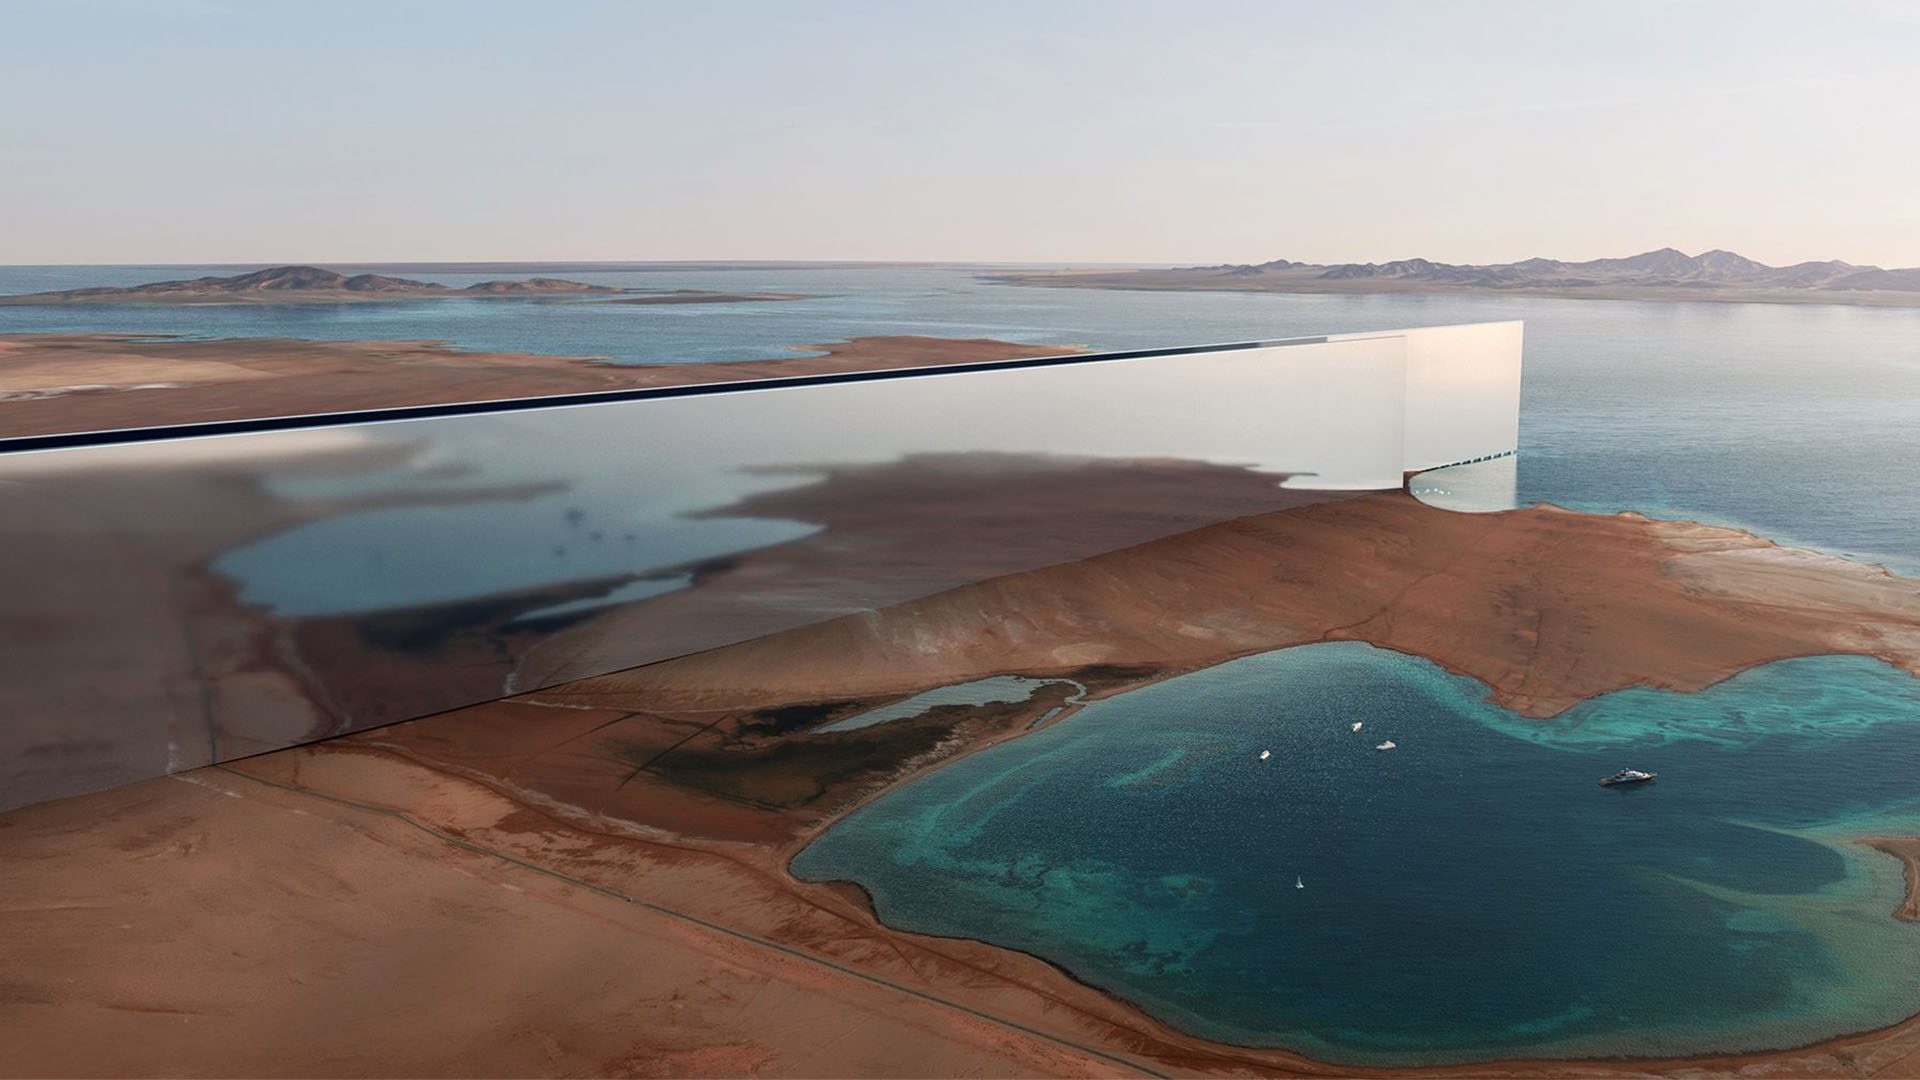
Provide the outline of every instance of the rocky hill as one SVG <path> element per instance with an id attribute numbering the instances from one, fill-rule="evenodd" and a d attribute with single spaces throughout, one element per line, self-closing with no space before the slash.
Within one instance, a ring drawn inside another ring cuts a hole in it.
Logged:
<path id="1" fill-rule="evenodd" d="M 374 274 L 347 275 L 313 266 L 287 265 L 234 275 L 162 281 L 130 287 L 99 287 L 0 297 L 0 304 L 124 303 L 229 303 L 255 301 L 288 302 L 310 301 L 323 302 L 440 297 L 517 297 L 551 295 L 620 294 L 628 290 L 555 278 L 489 281 L 459 288 L 424 281 Z"/>
<path id="2" fill-rule="evenodd" d="M 1546 286 L 1575 287 L 1606 285 L 1671 286 L 1694 285 L 1859 290 L 1888 289 L 1920 291 L 1920 267 L 1891 270 L 1836 261 L 1805 262 L 1783 267 L 1768 266 L 1733 252 L 1715 249 L 1693 257 L 1670 247 L 1623 258 L 1605 258 L 1576 263 L 1538 257 L 1511 263 L 1481 265 L 1440 263 L 1418 258 L 1382 263 L 1349 263 L 1319 266 L 1282 259 L 1255 265 L 1234 265 L 1212 268 L 1241 276 L 1255 276 L 1274 271 L 1311 271 L 1318 280 L 1382 279 L 1467 284 L 1493 288 Z"/>

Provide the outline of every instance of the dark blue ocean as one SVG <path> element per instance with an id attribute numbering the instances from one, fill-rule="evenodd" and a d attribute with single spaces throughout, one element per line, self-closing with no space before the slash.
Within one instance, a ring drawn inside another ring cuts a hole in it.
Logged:
<path id="1" fill-rule="evenodd" d="M 1778 1047 L 1883 1024 L 1920 1010 L 1920 927 L 1889 918 L 1902 888 L 1896 863 L 1851 842 L 1865 833 L 1920 831 L 1920 681 L 1864 658 L 1817 658 L 1773 664 L 1696 695 L 1623 691 L 1544 724 L 1483 704 L 1483 688 L 1401 655 L 1343 643 L 1255 656 L 1098 703 L 1062 723 L 930 774 L 849 817 L 798 857 L 801 874 L 861 881 L 890 923 L 1025 948 L 1190 1030 L 1234 1042 L 1292 1047 L 1344 1062 L 1390 1064 L 1522 1054 L 1645 1054 Z M 758 269 L 524 269 L 465 275 L 405 271 L 454 285 L 530 271 L 640 288 L 802 292 L 817 298 L 783 303 L 641 306 L 510 300 L 314 306 L 0 308 L 0 330 L 443 340 L 462 347 L 602 356 L 621 362 L 690 362 L 789 355 L 788 348 L 871 334 L 921 334 L 1128 348 L 1512 319 L 1528 323 L 1517 501 L 1707 521 L 1920 573 L 1920 310 L 1437 296 L 1304 296 L 1039 289 L 987 284 L 965 268 Z M 0 268 L 0 294 L 234 272 L 235 268 Z M 1628 764 L 1662 773 L 1648 789 L 1606 792 L 1594 780 Z M 1473 486 L 1438 473 L 1431 485 Z"/>

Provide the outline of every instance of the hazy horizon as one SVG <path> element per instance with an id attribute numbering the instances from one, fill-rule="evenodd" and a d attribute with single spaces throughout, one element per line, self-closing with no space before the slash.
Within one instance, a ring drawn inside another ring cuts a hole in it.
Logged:
<path id="1" fill-rule="evenodd" d="M 1283 259 L 1335 263 L 1422 257 L 1457 263 L 1617 257 L 1663 247 L 1731 250 L 1774 266 L 1827 258 L 1892 267 L 1920 265 L 1920 139 L 1919 8 L 1896 3 L 1627 3 L 1577 13 L 1522 4 L 1296 6 L 1229 2 L 1182 10 L 1144 4 L 684 6 L 571 5 L 529 24 L 513 6 L 439 3 L 290 7 L 92 1 L 0 6 L 0 85 L 19 106 L 0 116 L 0 265 L 743 261 L 891 261 L 1187 265 Z"/>
<path id="2" fill-rule="evenodd" d="M 200 262 L 0 263 L 7 269 L 108 267 L 166 269 L 311 267 L 421 272 L 523 267 L 557 268 L 576 267 L 583 273 L 596 269 L 669 269 L 683 267 L 709 270 L 750 269 L 758 267 L 798 269 L 843 266 L 863 266 L 1019 268 L 1070 267 L 1115 269 L 1220 265 L 1197 259 L 1189 262 L 1105 262 L 1089 260 L 1007 260 L 985 259 L 944 260 L 787 258 L 783 259 L 576 259 L 522 258 L 510 259 L 386 260 L 348 259 L 324 260 L 227 260 Z M 1595 259 L 1621 259 L 1650 254 L 1660 248 L 1591 257 Z M 1698 257 L 1717 248 L 1680 252 L 1689 257 Z M 1378 260 L 1329 260 L 1327 264 L 1388 261 Z M 1503 265 L 1524 260 L 1500 260 L 1495 263 L 1455 265 Z M 1569 264 L 1591 259 L 1558 259 Z M 1400 258 L 1426 258 L 1413 253 Z M 1553 259 L 1558 257 L 1542 254 L 1534 257 Z M 1855 262 L 1837 256 L 1836 261 Z M 1776 268 L 1794 265 L 1781 263 Z"/>

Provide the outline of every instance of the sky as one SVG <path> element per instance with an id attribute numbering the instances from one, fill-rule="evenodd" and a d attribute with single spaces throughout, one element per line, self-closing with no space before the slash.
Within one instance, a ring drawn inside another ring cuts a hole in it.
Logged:
<path id="1" fill-rule="evenodd" d="M 962 2 L 302 3 L 0 0 L 0 264 L 515 260 L 834 259 L 1185 263 L 1380 260 L 1417 256 L 1460 262 L 1622 255 L 1662 246 L 1731 249 L 1773 264 L 1824 258 L 1900 266 L 1920 265 L 1920 1 L 1538 3 L 966 1 Z"/>

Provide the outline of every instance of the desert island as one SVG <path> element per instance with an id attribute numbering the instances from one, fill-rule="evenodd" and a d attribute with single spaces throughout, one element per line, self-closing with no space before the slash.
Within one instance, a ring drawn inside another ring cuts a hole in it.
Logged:
<path id="1" fill-rule="evenodd" d="M 581 299 L 606 303 L 649 305 L 674 304 L 740 303 L 807 299 L 807 293 L 733 293 L 694 289 L 644 290 L 590 284 L 562 278 L 492 279 L 460 287 L 377 273 L 346 274 L 315 266 L 287 265 L 230 275 L 156 281 L 129 287 L 99 286 L 47 292 L 0 295 L 0 306 L 137 305 L 192 306 L 251 304 L 350 304 L 443 299 Z"/>

